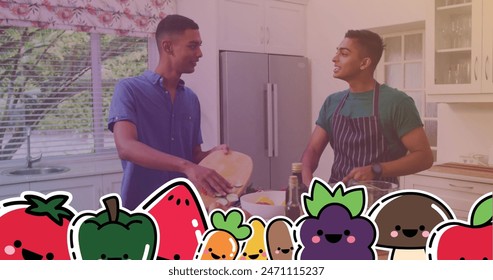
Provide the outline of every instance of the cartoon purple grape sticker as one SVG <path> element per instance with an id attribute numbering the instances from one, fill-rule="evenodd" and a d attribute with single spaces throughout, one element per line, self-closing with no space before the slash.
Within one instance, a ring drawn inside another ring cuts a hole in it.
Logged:
<path id="1" fill-rule="evenodd" d="M 332 189 L 325 183 L 315 179 L 311 185 L 310 194 L 303 194 L 303 204 L 306 215 L 296 222 L 299 229 L 299 236 L 302 246 L 296 253 L 296 259 L 307 260 L 373 260 L 377 257 L 374 245 L 377 238 L 377 231 L 373 221 L 362 215 L 366 207 L 366 189 L 361 186 L 354 187 L 346 189 L 344 184 L 340 182 Z"/>

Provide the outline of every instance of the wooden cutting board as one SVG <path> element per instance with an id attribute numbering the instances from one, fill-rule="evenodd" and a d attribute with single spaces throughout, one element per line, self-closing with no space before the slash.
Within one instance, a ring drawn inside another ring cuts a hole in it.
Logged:
<path id="1" fill-rule="evenodd" d="M 240 152 L 230 150 L 226 155 L 223 151 L 215 151 L 211 153 L 200 162 L 199 165 L 213 169 L 234 186 L 233 192 L 239 197 L 244 191 L 247 185 L 249 184 L 253 169 L 253 162 L 250 156 L 247 155 Z M 218 200 L 218 197 L 208 195 L 201 193 L 202 199 L 206 208 Z"/>

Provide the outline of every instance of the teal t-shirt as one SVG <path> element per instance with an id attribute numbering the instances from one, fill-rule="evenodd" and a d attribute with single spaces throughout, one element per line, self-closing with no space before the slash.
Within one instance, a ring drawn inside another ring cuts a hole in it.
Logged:
<path id="1" fill-rule="evenodd" d="M 387 152 L 391 153 L 393 159 L 403 157 L 408 151 L 399 139 L 413 129 L 423 126 L 423 124 L 413 99 L 405 93 L 396 89 L 383 84 L 380 86 L 379 103 L 379 118 L 380 122 L 388 148 Z M 373 90 L 365 92 L 357 93 L 350 93 L 340 113 L 351 118 L 355 118 L 371 116 L 373 109 Z M 342 100 L 348 91 L 346 90 L 329 95 L 326 99 L 320 110 L 316 124 L 324 129 L 328 134 L 332 142 L 332 117 L 338 105 Z"/>

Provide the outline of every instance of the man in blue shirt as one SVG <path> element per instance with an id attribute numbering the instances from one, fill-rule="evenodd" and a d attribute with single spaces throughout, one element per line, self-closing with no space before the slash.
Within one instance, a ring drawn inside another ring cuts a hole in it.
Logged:
<path id="1" fill-rule="evenodd" d="M 122 162 L 123 171 L 122 194 L 123 206 L 129 209 L 134 209 L 156 189 L 173 178 L 186 177 L 203 193 L 224 195 L 230 192 L 233 186 L 214 170 L 197 165 L 200 161 L 212 151 L 221 150 L 227 153 L 229 148 L 225 145 L 220 145 L 208 151 L 201 151 L 202 138 L 200 124 L 200 103 L 195 93 L 187 87 L 181 77 L 182 73 L 192 73 L 202 54 L 200 47 L 202 43 L 197 24 L 191 19 L 178 15 L 168 15 L 158 24 L 155 35 L 159 53 L 159 62 L 154 72 L 147 70 L 140 76 L 122 79 L 116 86 L 110 107 L 108 126 L 113 133 L 117 150 Z"/>

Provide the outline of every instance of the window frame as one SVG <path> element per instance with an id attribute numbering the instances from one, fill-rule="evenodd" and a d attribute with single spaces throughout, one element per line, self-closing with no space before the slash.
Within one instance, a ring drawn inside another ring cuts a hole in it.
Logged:
<path id="1" fill-rule="evenodd" d="M 379 32 L 380 35 L 384 40 L 391 37 L 401 37 L 401 53 L 402 57 L 399 62 L 385 62 L 385 48 L 380 62 L 377 66 L 375 73 L 377 79 L 387 84 L 385 73 L 385 66 L 392 64 L 401 64 L 403 69 L 402 74 L 402 86 L 401 90 L 407 93 L 408 90 L 415 91 L 419 91 L 423 92 L 421 108 L 418 108 L 420 112 L 420 116 L 425 126 L 427 121 L 434 121 L 436 124 L 436 131 L 435 133 L 438 137 L 438 128 L 439 124 L 438 120 L 438 116 L 432 117 L 426 115 L 427 104 L 432 104 L 433 102 L 427 102 L 426 85 L 426 73 L 425 69 L 426 65 L 426 55 L 425 50 L 426 46 L 425 44 L 426 36 L 424 27 L 422 28 L 408 29 L 400 31 L 398 30 L 394 30 L 386 32 Z M 422 59 L 406 60 L 404 56 L 404 36 L 413 35 L 415 34 L 421 34 L 422 38 Z M 406 88 L 404 65 L 410 62 L 415 62 L 422 61 L 421 69 L 422 87 L 409 89 Z M 432 145 L 431 148 L 434 154 L 434 162 L 437 162 L 438 140 L 436 145 Z"/>
<path id="2" fill-rule="evenodd" d="M 102 69 L 103 65 L 101 59 L 101 36 L 106 34 L 91 32 L 86 32 L 90 37 L 89 44 L 91 60 L 90 66 L 92 74 L 91 79 L 91 85 L 87 88 L 91 90 L 92 100 L 92 111 L 93 125 L 91 134 L 95 135 L 94 142 L 94 152 L 90 153 L 70 155 L 58 155 L 43 157 L 40 164 L 60 164 L 78 162 L 90 162 L 110 160 L 114 160 L 119 158 L 115 147 L 109 148 L 104 148 L 104 141 L 105 137 L 103 136 L 107 121 L 104 117 L 104 109 L 106 109 L 103 103 L 103 76 Z M 146 37 L 139 37 L 146 38 L 147 49 L 146 70 L 156 66 L 158 54 L 153 37 L 149 35 Z M 23 166 L 27 163 L 25 158 L 15 158 L 17 159 L 4 160 L 0 161 L 0 168 L 16 166 Z M 22 26 L 12 26 L 12 28 L 22 28 Z M 107 35 L 122 36 L 115 34 L 109 34 Z M 139 36 L 125 36 L 135 38 Z M 39 154 L 32 154 L 33 157 Z"/>

